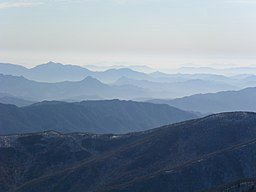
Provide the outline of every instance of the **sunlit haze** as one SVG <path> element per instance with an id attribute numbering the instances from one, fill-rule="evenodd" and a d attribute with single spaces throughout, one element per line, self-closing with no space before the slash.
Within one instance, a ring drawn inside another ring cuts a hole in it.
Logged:
<path id="1" fill-rule="evenodd" d="M 127 65 L 146 65 L 157 69 L 174 68 L 186 66 L 208 66 L 220 68 L 234 66 L 252 66 L 256 64 L 256 10 L 256 0 L 250 0 L 132 0 L 0 0 L 0 62 L 18 63 L 30 67 L 53 60 L 57 62 L 84 65 L 92 64 L 107 65 L 113 65 L 117 63 Z"/>

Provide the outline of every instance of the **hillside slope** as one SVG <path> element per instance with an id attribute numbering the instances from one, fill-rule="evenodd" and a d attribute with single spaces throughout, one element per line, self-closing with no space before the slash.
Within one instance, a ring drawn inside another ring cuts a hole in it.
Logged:
<path id="1" fill-rule="evenodd" d="M 47 101 L 20 108 L 13 105 L 0 104 L 0 134 L 19 133 L 25 133 L 52 130 L 63 132 L 81 132 L 104 133 L 124 133 L 136 131 L 141 131 L 163 125 L 190 119 L 198 117 L 195 114 L 177 109 L 171 106 L 139 102 L 114 100 L 105 100 L 101 101 L 87 101 L 71 103 L 52 101 Z"/>
<path id="2" fill-rule="evenodd" d="M 216 93 L 202 94 L 198 94 L 186 97 L 170 100 L 151 100 L 150 102 L 154 103 L 169 104 L 170 106 L 174 106 L 184 110 L 195 111 L 197 111 L 203 113 L 216 113 L 220 112 L 241 111 L 256 111 L 256 105 L 255 101 L 256 95 L 256 88 L 254 87 L 250 87 L 252 88 L 247 88 L 242 90 L 236 91 L 225 91 Z"/>
<path id="3" fill-rule="evenodd" d="M 9 173 L 10 179 L 2 175 L 0 182 L 8 190 L 10 183 L 15 182 L 10 186 L 16 186 L 14 191 L 23 192 L 37 191 L 42 192 L 50 191 L 77 192 L 95 191 L 100 192 L 134 192 L 145 191 L 149 192 L 162 191 L 182 192 L 187 191 L 194 192 L 232 182 L 244 178 L 252 178 L 256 176 L 256 113 L 237 112 L 212 115 L 204 118 L 192 120 L 144 132 L 124 135 L 91 135 L 89 140 L 84 134 L 61 134 L 52 136 L 50 141 L 44 134 L 31 134 L 29 138 L 21 135 L 7 136 L 1 136 L 1 143 L 5 144 L 0 149 L 8 152 L 1 152 L 1 165 L 3 165 L 1 173 Z M 31 178 L 20 181 L 20 175 L 24 175 L 27 170 L 26 166 L 21 170 L 13 169 L 19 165 L 27 165 L 19 160 L 22 158 L 15 158 L 18 162 L 9 162 L 11 155 L 30 157 L 30 166 L 39 166 L 40 158 L 32 154 L 34 150 L 40 154 L 44 154 L 49 145 L 53 151 L 44 157 L 52 157 L 51 160 L 47 160 L 48 164 L 43 163 L 42 165 L 46 171 Z M 77 150 L 84 153 L 92 151 L 94 155 L 88 155 L 78 160 L 70 157 L 69 160 L 75 159 L 71 164 L 63 164 L 65 157 L 57 159 L 67 152 L 62 145 L 68 145 L 68 151 Z M 66 142 L 65 138 L 71 138 L 78 146 Z M 56 145 L 55 141 L 62 140 L 61 145 Z M 19 140 L 26 140 L 24 144 L 20 144 Z M 51 168 L 53 161 L 55 164 L 53 172 Z M 100 141 L 96 138 L 105 138 Z"/>
<path id="4" fill-rule="evenodd" d="M 203 192 L 255 192 L 256 190 L 256 179 L 250 178 L 246 179 L 244 179 L 233 182 L 211 189 L 200 191 Z"/>

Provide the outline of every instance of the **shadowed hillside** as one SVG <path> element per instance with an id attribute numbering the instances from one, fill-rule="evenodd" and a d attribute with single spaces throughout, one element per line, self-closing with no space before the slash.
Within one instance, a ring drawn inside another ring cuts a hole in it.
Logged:
<path id="1" fill-rule="evenodd" d="M 25 133 L 52 130 L 64 132 L 82 132 L 105 133 L 124 133 L 136 131 L 141 131 L 163 125 L 191 119 L 198 116 L 190 112 L 183 111 L 170 106 L 139 102 L 114 100 L 106 100 L 104 101 L 87 101 L 71 103 L 52 101 L 46 101 L 25 107 L 19 108 L 13 105 L 0 104 L 0 134 L 19 133 Z"/>
<path id="2" fill-rule="evenodd" d="M 64 134 L 43 133 L 24 135 L 2 136 L 0 141 L 1 145 L 1 181 L 2 191 L 6 191 L 15 185 L 13 191 L 27 192 L 36 191 L 40 192 L 53 191 L 69 192 L 73 191 L 128 192 L 145 191 L 149 192 L 162 191 L 182 192 L 187 191 L 192 192 L 214 187 L 244 178 L 251 178 L 256 176 L 256 114 L 243 112 L 218 114 L 163 127 L 145 132 L 123 135 Z M 38 170 L 28 178 L 25 173 L 34 170 Z M 76 158 L 75 154 L 80 156 Z"/>
<path id="3" fill-rule="evenodd" d="M 239 180 L 222 186 L 216 187 L 217 188 L 201 191 L 202 192 L 255 192 L 256 190 L 256 179 L 242 179 L 244 180 Z"/>

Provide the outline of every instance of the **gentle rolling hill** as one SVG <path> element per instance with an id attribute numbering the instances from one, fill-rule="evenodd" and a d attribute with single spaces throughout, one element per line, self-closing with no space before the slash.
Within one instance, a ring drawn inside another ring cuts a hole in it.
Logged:
<path id="1" fill-rule="evenodd" d="M 236 91 L 225 91 L 216 93 L 202 94 L 198 94 L 186 97 L 170 100 L 159 100 L 157 99 L 148 101 L 154 103 L 169 104 L 170 106 L 174 106 L 184 110 L 195 111 L 197 111 L 203 113 L 215 113 L 219 112 L 238 111 L 256 111 L 256 105 L 255 101 L 256 95 L 256 88 L 252 87 L 251 88 L 247 88 L 242 90 Z"/>
<path id="2" fill-rule="evenodd" d="M 5 104 L 11 104 L 15 105 L 19 107 L 22 107 L 30 105 L 34 103 L 35 103 L 35 101 L 31 101 L 16 97 L 10 96 L 3 96 L 5 97 L 0 97 L 0 103 Z"/>
<path id="3" fill-rule="evenodd" d="M 238 87 L 222 82 L 211 80 L 197 79 L 193 79 L 185 80 L 178 82 L 157 82 L 145 80 L 139 80 L 123 77 L 114 83 L 114 85 L 123 85 L 121 86 L 129 85 L 138 86 L 145 89 L 146 90 L 150 90 L 151 94 L 150 96 L 153 98 L 176 98 L 194 94 L 199 93 L 214 93 L 220 91 L 230 90 L 234 90 L 238 89 Z"/>
<path id="4" fill-rule="evenodd" d="M 25 133 L 52 130 L 63 132 L 82 132 L 105 133 L 124 133 L 137 131 L 141 131 L 167 124 L 183 121 L 198 117 L 194 113 L 183 111 L 167 105 L 135 102 L 131 101 L 110 100 L 102 101 L 87 101 L 71 103 L 52 101 L 47 101 L 20 108 L 13 105 L 0 104 L 0 134 L 19 133 Z"/>

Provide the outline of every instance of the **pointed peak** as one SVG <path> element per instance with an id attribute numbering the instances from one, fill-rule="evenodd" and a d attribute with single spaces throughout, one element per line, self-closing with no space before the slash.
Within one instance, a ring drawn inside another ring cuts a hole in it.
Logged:
<path id="1" fill-rule="evenodd" d="M 96 82 L 101 83 L 99 80 L 91 76 L 87 76 L 81 81 L 86 82 Z"/>
<path id="2" fill-rule="evenodd" d="M 45 64 L 47 65 L 62 65 L 64 64 L 53 62 L 54 61 L 50 61 Z"/>
<path id="3" fill-rule="evenodd" d="M 57 67 L 61 67 L 64 65 L 60 63 L 56 63 L 52 61 L 49 61 L 49 62 L 42 64 L 38 65 L 31 69 L 45 68 L 54 67 L 52 68 Z"/>
<path id="4" fill-rule="evenodd" d="M 97 80 L 97 79 L 91 76 L 87 76 L 82 80 Z"/>
<path id="5" fill-rule="evenodd" d="M 45 64 L 55 64 L 55 62 L 51 61 L 50 61 Z"/>

